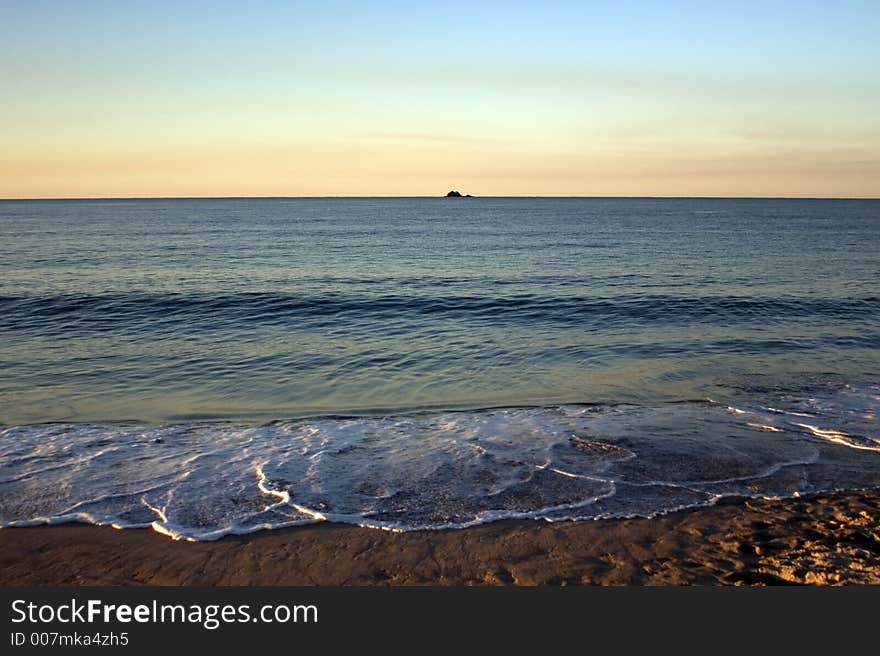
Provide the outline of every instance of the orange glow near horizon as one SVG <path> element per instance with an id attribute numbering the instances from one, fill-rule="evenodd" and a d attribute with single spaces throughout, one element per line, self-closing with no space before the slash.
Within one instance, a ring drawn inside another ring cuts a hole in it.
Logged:
<path id="1" fill-rule="evenodd" d="M 430 145 L 417 149 L 352 145 L 308 144 L 287 149 L 277 148 L 206 149 L 200 150 L 98 153 L 73 156 L 0 158 L 0 198 L 106 197 L 287 196 L 438 196 L 453 188 L 479 196 L 782 196 L 877 197 L 880 166 L 836 152 L 763 154 L 738 153 L 727 157 L 653 153 L 636 156 L 623 153 L 552 153 L 443 148 Z"/>

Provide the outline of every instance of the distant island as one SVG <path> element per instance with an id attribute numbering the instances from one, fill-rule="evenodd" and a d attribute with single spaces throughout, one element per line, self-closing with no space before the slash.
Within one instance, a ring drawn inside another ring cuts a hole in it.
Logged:
<path id="1" fill-rule="evenodd" d="M 452 197 L 458 198 L 465 197 L 473 197 L 469 194 L 464 195 L 457 191 L 453 190 L 449 191 L 446 195 L 447 198 Z"/>

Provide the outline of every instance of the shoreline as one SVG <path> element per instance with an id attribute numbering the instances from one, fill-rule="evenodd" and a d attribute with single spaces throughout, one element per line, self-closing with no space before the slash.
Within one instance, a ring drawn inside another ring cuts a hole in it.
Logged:
<path id="1" fill-rule="evenodd" d="M 125 529 L 79 524 L 0 529 L 0 585 L 94 585 L 225 586 L 276 585 L 673 585 L 880 584 L 880 490 L 815 494 L 798 498 L 725 500 L 715 506 L 683 510 L 651 519 L 613 519 L 578 521 L 504 520 L 470 528 L 403 532 L 397 533 L 330 522 L 225 537 L 213 542 L 177 542 L 148 529 Z"/>

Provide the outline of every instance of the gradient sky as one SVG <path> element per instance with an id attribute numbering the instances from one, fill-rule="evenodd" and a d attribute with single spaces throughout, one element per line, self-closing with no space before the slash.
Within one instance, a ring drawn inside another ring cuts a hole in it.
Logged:
<path id="1" fill-rule="evenodd" d="M 880 2 L 730 2 L 719 8 L 708 2 L 431 2 L 168 2 L 0 0 L 0 197 L 439 195 L 453 188 L 477 195 L 880 196 Z"/>

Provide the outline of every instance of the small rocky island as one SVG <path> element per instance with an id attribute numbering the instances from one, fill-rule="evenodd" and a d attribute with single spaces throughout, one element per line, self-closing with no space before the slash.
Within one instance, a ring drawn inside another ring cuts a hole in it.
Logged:
<path id="1" fill-rule="evenodd" d="M 457 191 L 454 190 L 447 192 L 446 197 L 448 198 L 452 197 L 456 198 L 467 197 L 473 197 L 469 194 L 464 195 Z"/>

